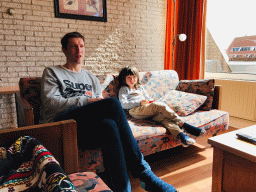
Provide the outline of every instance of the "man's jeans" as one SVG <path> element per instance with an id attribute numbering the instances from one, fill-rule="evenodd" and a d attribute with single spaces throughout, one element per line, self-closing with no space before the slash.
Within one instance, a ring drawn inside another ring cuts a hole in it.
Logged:
<path id="1" fill-rule="evenodd" d="M 78 143 L 78 147 L 83 150 L 101 148 L 103 157 L 104 166 L 107 173 L 107 183 L 113 191 L 122 192 L 131 191 L 131 187 L 127 170 L 129 170 L 134 177 L 139 177 L 142 172 L 150 168 L 149 164 L 145 161 L 131 130 L 120 102 L 114 98 L 108 98 L 80 107 L 75 108 L 65 111 L 55 118 L 55 121 L 70 119 L 75 119 L 77 123 Z"/>

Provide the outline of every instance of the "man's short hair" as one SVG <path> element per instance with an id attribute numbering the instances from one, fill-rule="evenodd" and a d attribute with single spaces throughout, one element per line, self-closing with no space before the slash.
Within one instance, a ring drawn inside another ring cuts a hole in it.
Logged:
<path id="1" fill-rule="evenodd" d="M 66 49 L 67 49 L 67 45 L 70 38 L 82 38 L 84 42 L 84 36 L 78 32 L 69 32 L 71 33 L 67 33 L 63 38 L 62 36 L 61 43 L 63 48 Z"/>

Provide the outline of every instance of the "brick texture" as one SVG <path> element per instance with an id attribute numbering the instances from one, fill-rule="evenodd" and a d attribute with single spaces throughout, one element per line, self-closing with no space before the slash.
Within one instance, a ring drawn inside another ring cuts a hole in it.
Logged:
<path id="1" fill-rule="evenodd" d="M 16 111 L 15 104 L 15 99 L 14 94 L 8 94 L 6 95 L 0 95 L 0 129 L 13 128 L 17 127 Z"/>
<path id="2" fill-rule="evenodd" d="M 231 71 L 226 61 L 217 45 L 212 36 L 209 30 L 207 28 L 206 43 L 206 60 L 217 60 L 219 61 L 222 68 L 224 72 L 230 73 Z"/>
<path id="3" fill-rule="evenodd" d="M 0 86 L 14 86 L 18 84 L 19 78 L 30 76 L 41 76 L 43 69 L 47 66 L 59 65 L 65 63 L 65 57 L 61 50 L 60 40 L 63 35 L 68 32 L 77 31 L 81 33 L 85 36 L 85 41 L 86 55 L 84 64 L 84 68 L 97 75 L 109 73 L 118 73 L 123 66 L 130 65 L 136 65 L 141 71 L 152 70 L 159 70 L 164 69 L 164 65 L 166 10 L 166 1 L 162 0 L 115 0 L 107 1 L 107 22 L 102 22 L 61 18 L 55 18 L 53 0 L 1 0 L 0 5 Z M 9 122 L 14 122 L 13 118 L 1 111 L 1 115 L 8 119 L 9 117 Z M 14 16 L 7 13 L 9 8 L 13 8 L 15 12 Z M 2 124 L 8 125 L 7 122 Z"/>

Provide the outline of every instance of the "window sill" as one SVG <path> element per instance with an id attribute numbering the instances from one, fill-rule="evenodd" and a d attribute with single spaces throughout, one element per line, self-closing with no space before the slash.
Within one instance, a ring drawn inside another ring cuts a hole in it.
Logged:
<path id="1" fill-rule="evenodd" d="M 256 74 L 247 74 L 231 73 L 215 73 L 205 72 L 205 78 L 211 78 L 216 79 L 229 80 L 246 81 L 256 81 L 255 78 L 256 80 Z"/>

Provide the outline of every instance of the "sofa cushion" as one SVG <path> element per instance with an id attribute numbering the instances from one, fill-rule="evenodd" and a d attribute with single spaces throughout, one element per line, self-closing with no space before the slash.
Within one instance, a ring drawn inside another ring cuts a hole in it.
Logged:
<path id="1" fill-rule="evenodd" d="M 200 127 L 207 124 L 211 122 L 213 122 L 220 117 L 224 115 L 228 115 L 228 113 L 224 111 L 213 109 L 214 110 L 206 111 L 197 111 L 187 116 L 182 116 L 181 119 L 186 122 L 194 126 L 199 127 Z"/>
<path id="2" fill-rule="evenodd" d="M 198 110 L 203 110 L 208 111 L 212 109 L 212 105 L 214 92 L 214 88 L 215 80 L 213 79 L 205 79 L 201 80 L 182 80 L 180 81 L 178 87 L 175 89 L 177 90 L 192 93 L 194 93 L 207 96 L 207 98 L 205 102 Z"/>
<path id="3" fill-rule="evenodd" d="M 175 89 L 177 87 L 179 80 L 177 72 L 172 70 L 158 70 L 160 71 L 141 72 L 139 74 L 141 83 L 150 96 L 155 100 L 159 99 L 161 97 L 170 90 Z"/>
<path id="4" fill-rule="evenodd" d="M 79 156 L 78 155 L 79 161 L 78 160 L 79 165 L 79 171 L 82 172 L 86 171 L 97 172 L 102 172 L 105 170 L 103 165 L 103 161 L 101 149 L 99 147 L 98 149 L 92 150 L 87 150 L 83 151 L 79 149 L 78 148 L 78 152 Z"/>
<path id="5" fill-rule="evenodd" d="M 103 99 L 104 98 L 112 97 L 117 98 L 118 96 L 118 82 L 116 78 L 113 77 L 115 76 L 108 74 L 106 75 L 99 75 L 97 76 L 101 84 L 102 90 Z"/>
<path id="6" fill-rule="evenodd" d="M 174 110 L 179 116 L 185 116 L 190 114 L 200 107 L 205 101 L 207 98 L 207 96 L 200 95 L 191 93 L 188 93 L 176 90 L 171 90 L 164 95 L 164 96 L 157 100 L 158 101 L 166 103 L 170 108 Z"/>
<path id="7" fill-rule="evenodd" d="M 77 190 L 77 191 L 94 192 L 98 191 L 101 192 L 112 192 L 112 191 L 103 181 L 99 176 L 92 172 L 82 172 L 78 173 L 74 173 L 69 175 L 69 177 L 72 182 L 75 186 Z"/>
<path id="8" fill-rule="evenodd" d="M 150 119 L 146 120 L 139 120 L 134 118 L 129 115 L 127 118 L 130 126 L 136 139 L 137 140 L 146 139 L 150 138 L 154 136 L 159 136 L 168 133 L 168 131 L 159 123 L 155 122 Z M 202 127 L 207 124 L 211 122 L 213 122 L 217 119 L 223 116 L 228 115 L 228 113 L 223 111 L 217 110 L 212 110 L 208 111 L 202 111 L 194 112 L 194 113 L 187 116 L 182 116 L 181 119 L 186 122 L 194 126 L 198 127 Z M 228 124 L 228 120 L 227 122 L 224 124 Z M 226 120 L 222 122 L 223 124 Z"/>
<path id="9" fill-rule="evenodd" d="M 138 142 L 139 148 L 140 146 L 141 151 L 145 156 L 150 154 L 181 145 L 180 140 L 175 140 L 171 134 L 160 124 L 151 120 L 139 120 L 132 117 L 128 115 L 128 122 L 131 128 L 135 138 Z M 186 122 L 197 127 L 201 128 L 206 130 L 205 136 L 209 136 L 227 130 L 228 126 L 229 115 L 227 112 L 218 110 L 211 110 L 209 111 L 201 111 L 195 112 L 187 116 L 182 116 L 181 119 Z M 197 137 L 187 134 L 191 137 L 195 138 Z"/>

